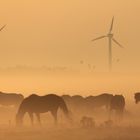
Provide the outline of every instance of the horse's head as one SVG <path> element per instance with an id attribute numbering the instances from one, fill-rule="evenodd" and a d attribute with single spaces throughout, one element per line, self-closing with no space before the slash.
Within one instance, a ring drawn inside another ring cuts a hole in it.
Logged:
<path id="1" fill-rule="evenodd" d="M 22 126 L 23 122 L 23 120 L 21 114 L 18 113 L 16 116 L 16 126 Z"/>
<path id="2" fill-rule="evenodd" d="M 140 93 L 135 93 L 134 98 L 135 98 L 135 102 L 137 105 L 140 100 Z"/>

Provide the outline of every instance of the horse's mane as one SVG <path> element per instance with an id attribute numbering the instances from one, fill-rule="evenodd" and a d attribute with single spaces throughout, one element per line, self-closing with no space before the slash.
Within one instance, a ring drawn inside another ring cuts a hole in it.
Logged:
<path id="1" fill-rule="evenodd" d="M 94 97 L 107 96 L 105 95 L 109 96 L 107 95 L 112 96 L 113 96 L 113 94 L 105 93 L 103 93 Z"/>
<path id="2" fill-rule="evenodd" d="M 71 98 L 71 96 L 67 94 L 65 94 L 60 97 L 67 97 Z"/>
<path id="3" fill-rule="evenodd" d="M 95 96 L 88 96 L 87 99 L 91 99 L 89 98 L 94 99 L 95 99 L 95 100 L 103 97 L 104 98 L 109 97 L 113 97 L 113 94 L 105 93 Z"/>
<path id="4" fill-rule="evenodd" d="M 114 95 L 115 98 L 124 98 L 124 96 L 122 95 Z"/>
<path id="5" fill-rule="evenodd" d="M 54 94 L 48 94 L 41 96 L 36 94 L 32 94 L 27 97 L 28 98 L 37 98 L 49 96 L 54 96 L 58 97 L 58 95 Z"/>
<path id="6" fill-rule="evenodd" d="M 83 99 L 84 99 L 84 97 L 80 95 L 73 95 L 72 98 Z"/>
<path id="7" fill-rule="evenodd" d="M 38 97 L 40 96 L 36 94 L 32 94 L 28 96 L 28 98 L 31 97 Z"/>

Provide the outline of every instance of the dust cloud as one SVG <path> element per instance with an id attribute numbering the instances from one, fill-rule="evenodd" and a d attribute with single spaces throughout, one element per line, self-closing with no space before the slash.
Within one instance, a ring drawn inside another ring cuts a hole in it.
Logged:
<path id="1" fill-rule="evenodd" d="M 70 139 L 77 140 L 77 139 L 84 140 L 123 140 L 127 139 L 127 140 L 131 139 L 136 140 L 140 138 L 139 132 L 140 126 L 140 118 L 139 120 L 140 112 L 140 105 L 135 103 L 133 97 L 130 101 L 128 98 L 124 98 L 126 99 L 126 104 L 123 117 L 119 120 L 114 111 L 112 114 L 111 120 L 108 119 L 109 114 L 108 110 L 104 107 L 98 108 L 96 109 L 92 108 L 86 109 L 77 105 L 77 107 L 70 105 L 67 102 L 68 109 L 71 110 L 71 116 L 73 121 L 71 122 L 68 121 L 61 109 L 58 110 L 58 124 L 56 125 L 54 124 L 54 120 L 52 116 L 49 112 L 41 114 L 41 120 L 42 124 L 40 125 L 38 122 L 36 116 L 34 121 L 34 125 L 32 127 L 28 114 L 25 115 L 24 118 L 23 126 L 20 127 L 16 126 L 15 119 L 18 108 L 12 106 L 8 107 L 1 106 L 0 109 L 0 115 L 1 113 L 0 122 L 0 139 L 5 140 L 20 140 L 18 139 L 25 140 L 36 140 L 40 139 L 45 140 L 45 139 L 54 140 L 72 140 Z M 82 120 L 84 117 L 88 118 L 92 120 L 90 125 L 84 125 L 82 124 Z M 83 96 L 84 98 L 88 96 Z"/>

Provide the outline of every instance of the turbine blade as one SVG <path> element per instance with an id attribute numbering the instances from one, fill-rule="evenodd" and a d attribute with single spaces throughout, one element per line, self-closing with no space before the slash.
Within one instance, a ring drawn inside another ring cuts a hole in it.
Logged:
<path id="1" fill-rule="evenodd" d="M 120 43 L 113 38 L 112 39 L 119 47 L 124 48 Z"/>
<path id="2" fill-rule="evenodd" d="M 7 25 L 5 25 L 1 27 L 0 30 L 1 32 L 5 27 Z"/>
<path id="3" fill-rule="evenodd" d="M 113 16 L 110 28 L 109 33 L 111 33 L 113 28 L 114 20 L 114 16 Z"/>
<path id="4" fill-rule="evenodd" d="M 91 41 L 93 41 L 101 39 L 106 37 L 108 36 L 102 36 L 97 38 L 96 38 Z"/>

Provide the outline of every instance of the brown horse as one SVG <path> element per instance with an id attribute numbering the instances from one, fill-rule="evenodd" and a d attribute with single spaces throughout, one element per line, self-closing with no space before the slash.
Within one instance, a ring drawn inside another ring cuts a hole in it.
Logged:
<path id="1" fill-rule="evenodd" d="M 113 96 L 113 98 L 111 99 L 110 106 L 110 114 L 111 116 L 111 112 L 114 110 L 115 111 L 117 116 L 121 119 L 123 116 L 124 111 L 125 107 L 125 99 L 123 95 L 117 95 Z M 110 115 L 109 118 L 111 117 Z"/>
<path id="2" fill-rule="evenodd" d="M 33 94 L 28 97 L 24 99 L 19 108 L 16 116 L 16 121 L 17 125 L 21 125 L 23 120 L 23 118 L 26 112 L 29 114 L 31 120 L 32 126 L 33 124 L 33 115 L 34 113 L 37 117 L 40 124 L 41 122 L 40 117 L 40 113 L 44 113 L 50 111 L 53 117 L 54 117 L 55 123 L 57 123 L 57 112 L 59 107 L 61 108 L 66 116 L 67 117 L 69 118 L 69 112 L 66 104 L 62 98 L 54 94 L 50 94 L 43 96 L 39 96 L 35 94 Z"/>
<path id="3" fill-rule="evenodd" d="M 113 95 L 112 94 L 104 93 L 96 96 L 89 96 L 85 98 L 86 102 L 86 103 L 91 110 L 92 107 L 92 109 L 104 107 L 104 106 L 108 109 L 109 109 L 111 98 L 112 100 Z"/>
<path id="4" fill-rule="evenodd" d="M 135 97 L 135 102 L 137 105 L 140 100 L 140 92 L 136 92 L 138 93 L 135 93 L 134 99 Z"/>
<path id="5" fill-rule="evenodd" d="M 15 106 L 15 107 L 19 106 L 22 101 L 23 101 L 24 97 L 22 94 L 10 93 L 8 93 L 0 92 L 0 105 L 5 106 Z"/>

